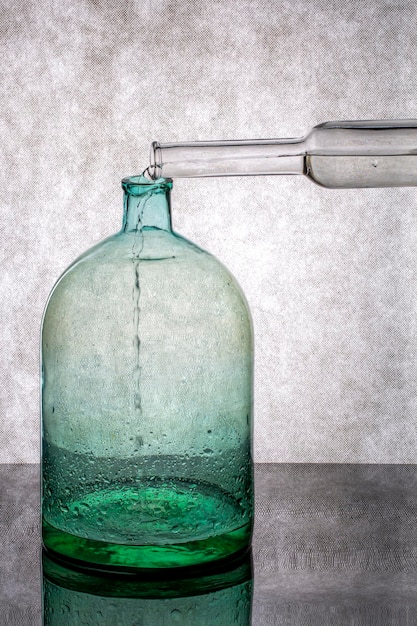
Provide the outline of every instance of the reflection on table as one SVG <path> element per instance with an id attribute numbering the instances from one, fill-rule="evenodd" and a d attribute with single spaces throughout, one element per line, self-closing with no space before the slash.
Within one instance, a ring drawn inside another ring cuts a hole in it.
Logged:
<path id="1" fill-rule="evenodd" d="M 251 626 L 252 577 L 251 557 L 249 553 L 228 566 L 213 568 L 194 575 L 175 572 L 139 574 L 122 574 L 88 571 L 71 567 L 53 558 L 44 551 L 42 555 L 43 575 L 43 626 L 161 626 L 179 624 L 186 626 L 205 626 L 209 624 L 219 626 Z"/>

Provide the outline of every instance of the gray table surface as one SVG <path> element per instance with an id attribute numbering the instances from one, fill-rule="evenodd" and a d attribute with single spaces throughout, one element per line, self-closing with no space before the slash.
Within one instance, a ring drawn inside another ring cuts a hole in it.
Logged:
<path id="1" fill-rule="evenodd" d="M 343 625 L 412 626 L 417 625 L 417 466 L 410 465 L 288 464 L 262 464 L 256 466 L 256 520 L 253 544 L 254 570 L 253 626 L 286 625 L 309 626 Z M 2 556 L 0 570 L 0 623 L 9 626 L 37 626 L 41 624 L 41 585 L 39 519 L 39 467 L 35 465 L 0 465 L 0 536 Z"/>

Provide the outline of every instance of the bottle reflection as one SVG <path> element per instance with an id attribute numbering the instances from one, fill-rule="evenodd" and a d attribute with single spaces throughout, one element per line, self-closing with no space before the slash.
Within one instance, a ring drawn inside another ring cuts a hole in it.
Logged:
<path id="1" fill-rule="evenodd" d="M 171 626 L 177 624 L 185 626 L 250 626 L 253 585 L 251 553 L 225 568 L 217 570 L 211 569 L 194 577 L 180 577 L 178 573 L 164 576 L 149 575 L 147 578 L 133 574 L 113 574 L 72 569 L 42 552 L 43 572 L 43 626 Z"/>

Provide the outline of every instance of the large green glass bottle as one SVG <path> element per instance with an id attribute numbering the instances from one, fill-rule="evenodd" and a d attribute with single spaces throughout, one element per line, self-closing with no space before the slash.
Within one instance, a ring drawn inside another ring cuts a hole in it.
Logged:
<path id="1" fill-rule="evenodd" d="M 171 179 L 152 181 L 142 176 L 122 180 L 124 195 L 123 229 L 86 252 L 67 269 L 52 290 L 44 315 L 42 333 L 42 395 L 43 541 L 47 549 L 67 559 L 105 568 L 167 568 L 197 566 L 227 558 L 245 550 L 250 543 L 253 517 L 252 412 L 253 341 L 251 320 L 246 301 L 234 278 L 214 257 L 172 231 L 170 212 Z"/>

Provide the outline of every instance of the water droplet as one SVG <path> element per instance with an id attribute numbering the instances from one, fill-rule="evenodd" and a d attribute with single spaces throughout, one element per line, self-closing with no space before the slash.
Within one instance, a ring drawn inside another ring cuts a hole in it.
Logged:
<path id="1" fill-rule="evenodd" d="M 378 160 L 376 159 L 374 159 L 371 163 L 374 168 L 375 166 L 375 169 L 378 165 Z"/>

